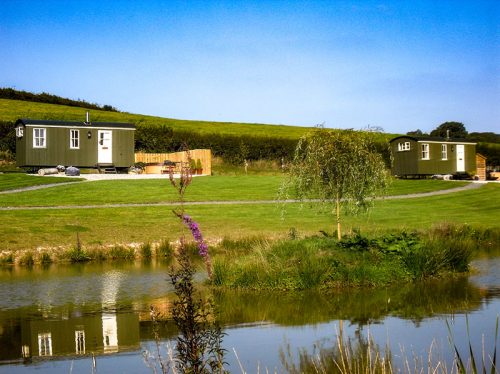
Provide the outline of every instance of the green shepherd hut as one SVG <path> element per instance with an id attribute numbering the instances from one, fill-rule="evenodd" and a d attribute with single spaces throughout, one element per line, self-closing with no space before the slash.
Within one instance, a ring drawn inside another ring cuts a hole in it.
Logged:
<path id="1" fill-rule="evenodd" d="M 82 168 L 103 168 L 124 169 L 134 165 L 134 137 L 135 125 L 127 123 L 103 122 L 89 122 L 88 113 L 86 122 L 22 119 L 18 119 L 15 125 L 16 135 L 16 158 L 18 166 L 35 168 L 54 167 L 58 165 L 71 166 Z"/>
<path id="2" fill-rule="evenodd" d="M 405 178 L 412 177 L 425 177 L 435 175 L 448 175 L 446 174 L 458 175 L 467 173 L 472 176 L 476 175 L 476 143 L 462 139 L 446 138 L 423 136 L 410 136 L 406 135 L 393 138 L 390 142 L 391 151 L 393 156 L 393 163 L 392 174 L 396 176 Z"/>

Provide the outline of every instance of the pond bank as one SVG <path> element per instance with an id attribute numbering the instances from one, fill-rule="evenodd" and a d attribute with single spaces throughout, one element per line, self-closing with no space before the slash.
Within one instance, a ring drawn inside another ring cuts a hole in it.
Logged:
<path id="1" fill-rule="evenodd" d="M 223 288 L 249 289 L 300 290 L 314 288 L 334 288 L 348 286 L 379 286 L 441 276 L 445 274 L 467 272 L 472 257 L 480 250 L 496 250 L 500 241 L 500 229 L 478 229 L 465 225 L 441 224 L 425 232 L 411 232 L 403 231 L 374 236 L 367 236 L 357 232 L 345 236 L 341 241 L 329 236 L 297 237 L 297 233 L 291 231 L 288 238 L 274 239 L 263 237 L 250 237 L 239 239 L 224 238 L 208 242 L 213 262 L 213 274 L 212 285 Z M 22 266 L 45 265 L 53 263 L 73 263 L 123 260 L 127 261 L 146 260 L 157 258 L 170 259 L 179 243 L 166 240 L 154 243 L 136 243 L 92 246 L 82 246 L 77 235 L 75 245 L 66 247 L 38 248 L 34 250 L 4 251 L 0 253 L 0 266 Z M 189 253 L 196 257 L 198 252 L 196 243 L 187 243 Z"/>

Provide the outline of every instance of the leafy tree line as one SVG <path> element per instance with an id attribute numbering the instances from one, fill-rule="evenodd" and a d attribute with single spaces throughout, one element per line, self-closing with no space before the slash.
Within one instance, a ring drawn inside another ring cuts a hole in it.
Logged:
<path id="1" fill-rule="evenodd" d="M 242 164 L 245 159 L 249 161 L 262 159 L 279 161 L 283 158 L 290 161 L 293 156 L 298 140 L 275 137 L 236 135 L 206 134 L 187 131 L 175 131 L 170 127 L 138 124 L 135 134 L 135 150 L 150 153 L 163 153 L 179 151 L 185 143 L 192 149 L 203 148 L 211 149 L 214 156 L 221 157 L 226 162 L 234 164 Z M 472 133 L 467 135 L 467 139 L 478 142 L 476 151 L 487 157 L 487 165 L 500 166 L 500 135 L 491 133 Z M 15 155 L 15 138 L 14 121 L 0 121 L 0 151 L 9 151 Z M 391 156 L 385 140 L 376 141 L 374 146 L 384 159 L 386 167 L 390 167 Z"/>
<path id="2" fill-rule="evenodd" d="M 91 103 L 87 102 L 83 100 L 74 100 L 50 94 L 43 92 L 39 94 L 35 94 L 30 92 L 17 90 L 10 88 L 0 88 L 0 98 L 4 99 L 19 100 L 25 101 L 45 103 L 62 105 L 92 109 L 99 110 L 118 112 L 116 108 L 110 105 L 106 105 L 100 106 L 99 104 Z"/>
<path id="3" fill-rule="evenodd" d="M 13 154 L 15 154 L 16 143 L 15 134 L 15 123 L 10 121 L 0 121 L 0 151 L 9 151 Z"/>
<path id="4" fill-rule="evenodd" d="M 419 129 L 407 133 L 407 135 L 418 136 L 433 136 L 446 138 L 449 135 L 451 139 L 461 138 L 462 139 L 466 139 L 477 143 L 476 151 L 487 158 L 487 164 L 493 166 L 500 166 L 500 135 L 492 132 L 476 132 L 468 133 L 464 124 L 460 122 L 449 121 L 451 122 L 445 122 L 438 126 L 428 134 L 423 132 Z"/>
<path id="5" fill-rule="evenodd" d="M 460 122 L 455 122 L 445 122 L 440 125 L 430 132 L 430 134 L 426 133 L 419 129 L 412 131 L 407 132 L 407 135 L 418 136 L 430 136 L 441 137 L 446 138 L 449 133 L 450 138 L 460 138 L 465 139 L 476 142 L 489 143 L 500 143 L 500 135 L 492 132 L 476 132 L 468 133 L 464 124 Z"/>
<path id="6" fill-rule="evenodd" d="M 144 152 L 155 153 L 175 152 L 181 149 L 185 143 L 192 149 L 211 149 L 214 156 L 222 157 L 227 162 L 235 164 L 240 164 L 247 160 L 257 160 L 261 159 L 276 160 L 281 160 L 281 158 L 290 158 L 293 154 L 298 140 L 273 137 L 269 137 L 240 135 L 204 134 L 187 131 L 175 131 L 171 128 L 167 126 L 153 126 L 141 125 L 137 127 L 135 135 L 135 150 Z"/>
<path id="7" fill-rule="evenodd" d="M 289 161 L 293 156 L 298 140 L 272 137 L 240 135 L 203 134 L 186 131 L 175 131 L 167 126 L 142 126 L 137 127 L 135 138 L 135 150 L 149 153 L 158 153 L 175 152 L 183 148 L 184 143 L 191 149 L 211 149 L 213 155 L 222 158 L 226 162 L 234 164 L 241 164 L 246 160 L 250 161 L 263 159 L 280 161 L 284 159 Z M 388 168 L 391 164 L 391 154 L 386 142 L 381 141 L 375 144 L 376 149 L 382 156 Z"/>

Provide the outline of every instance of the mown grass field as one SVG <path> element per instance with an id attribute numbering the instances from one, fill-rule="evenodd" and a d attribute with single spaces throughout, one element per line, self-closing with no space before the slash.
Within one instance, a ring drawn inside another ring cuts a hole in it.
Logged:
<path id="1" fill-rule="evenodd" d="M 12 173 L 8 174 L 0 174 L 0 191 L 5 191 L 35 186 L 73 182 L 78 182 L 84 179 L 68 178 L 42 178 L 37 176 L 20 173 Z"/>
<path id="2" fill-rule="evenodd" d="M 155 203 L 176 201 L 177 197 L 174 190 L 171 186 L 167 176 L 161 179 L 137 180 L 113 180 L 86 182 L 52 188 L 25 192 L 14 194 L 6 194 L 0 195 L 0 206 L 45 206 L 68 205 L 121 204 Z M 278 191 L 284 177 L 280 175 L 268 176 L 243 176 L 221 176 L 194 178 L 185 195 L 186 201 L 199 201 L 272 200 L 278 198 Z M 395 179 L 387 191 L 387 195 L 400 195 L 427 192 L 464 186 L 469 182 L 454 182 L 434 180 L 399 180 Z M 16 179 L 23 185 L 32 181 L 34 186 L 42 181 L 48 183 L 52 181 L 66 181 L 70 178 L 28 176 L 20 174 L 2 174 L 0 178 L 0 191 L 10 188 L 15 188 Z"/>
<path id="3" fill-rule="evenodd" d="M 173 206 L 151 206 L 85 209 L 81 208 L 8 210 L 0 211 L 0 225 L 1 250 L 34 248 L 38 246 L 74 245 L 78 230 L 83 244 L 104 244 L 159 241 L 163 239 L 175 240 L 179 236 L 181 228 L 177 218 L 172 215 Z M 500 184 L 489 184 L 477 189 L 432 197 L 377 201 L 370 213 L 354 217 L 344 217 L 345 232 L 357 227 L 366 233 L 374 233 L 401 230 L 429 229 L 432 225 L 445 222 L 483 227 L 499 227 L 498 214 L 500 207 Z M 210 240 L 226 237 L 235 238 L 258 236 L 274 238 L 287 236 L 291 228 L 295 228 L 299 235 L 311 235 L 321 230 L 332 232 L 334 224 L 332 217 L 297 203 L 287 204 L 284 215 L 279 204 L 254 204 L 227 204 L 188 205 L 185 210 L 199 223 L 205 237 Z M 0 196 L 0 206 L 18 205 L 71 205 L 90 204 L 98 202 L 144 202 L 175 201 L 169 182 L 160 180 L 137 183 L 133 189 L 124 183 L 108 182 L 87 182 L 41 190 Z M 249 200 L 274 198 L 280 177 L 212 177 L 196 179 L 188 191 L 187 198 L 193 200 Z M 399 181 L 404 183 L 439 182 L 435 181 Z M 392 188 L 398 188 L 396 182 Z"/>

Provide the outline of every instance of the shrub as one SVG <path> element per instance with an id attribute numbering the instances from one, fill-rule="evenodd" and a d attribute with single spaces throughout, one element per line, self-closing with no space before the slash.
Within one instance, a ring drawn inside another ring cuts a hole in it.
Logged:
<path id="1" fill-rule="evenodd" d="M 70 250 L 66 252 L 65 257 L 69 259 L 69 261 L 73 263 L 84 262 L 90 261 L 92 259 L 87 252 L 78 247 L 75 247 L 70 249 Z"/>
<path id="2" fill-rule="evenodd" d="M 110 249 L 108 256 L 112 259 L 115 260 L 131 260 L 135 258 L 135 252 L 133 248 L 127 248 L 118 244 Z"/>
<path id="3" fill-rule="evenodd" d="M 15 125 L 15 122 L 9 121 L 0 121 L 0 149 L 3 153 L 0 158 L 6 161 L 11 161 L 16 151 Z"/>
<path id="4" fill-rule="evenodd" d="M 226 285 L 226 281 L 227 282 L 230 269 L 228 262 L 224 259 L 218 259 L 214 261 L 213 268 L 213 273 L 212 284 L 218 286 L 222 286 Z"/>
<path id="5" fill-rule="evenodd" d="M 51 257 L 48 253 L 42 253 L 40 260 L 41 264 L 51 264 L 53 261 Z"/>
<path id="6" fill-rule="evenodd" d="M 103 249 L 98 247 L 91 250 L 87 251 L 87 254 L 89 258 L 89 260 L 100 261 L 104 261 L 108 259 L 106 254 L 103 250 Z"/>
<path id="7" fill-rule="evenodd" d="M 174 251 L 172 246 L 169 240 L 165 239 L 162 239 L 158 245 L 156 249 L 156 255 L 157 257 L 170 258 L 172 257 Z"/>
<path id="8" fill-rule="evenodd" d="M 32 252 L 30 250 L 23 255 L 21 257 L 19 260 L 19 264 L 27 266 L 33 266 L 34 262 L 34 257 Z"/>
<path id="9" fill-rule="evenodd" d="M 14 263 L 14 257 L 12 253 L 10 255 L 4 256 L 0 258 L 0 265 L 13 265 Z"/>
<path id="10" fill-rule="evenodd" d="M 152 257 L 152 253 L 151 244 L 149 243 L 145 243 L 141 245 L 140 249 L 141 255 L 143 259 L 149 259 Z"/>

